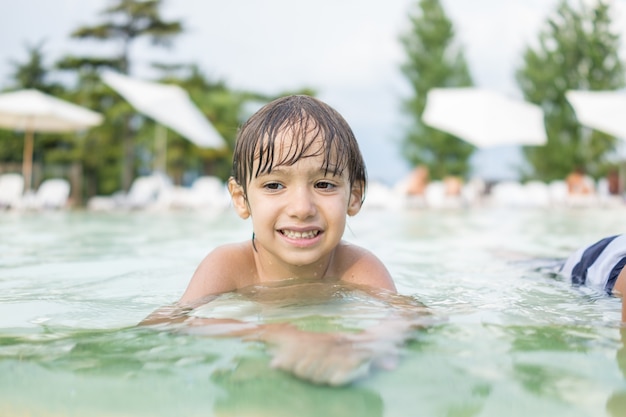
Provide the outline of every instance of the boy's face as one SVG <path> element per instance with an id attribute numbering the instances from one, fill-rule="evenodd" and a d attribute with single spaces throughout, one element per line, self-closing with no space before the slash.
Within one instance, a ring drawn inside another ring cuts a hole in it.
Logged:
<path id="1" fill-rule="evenodd" d="M 344 232 L 346 221 L 346 215 L 354 215 L 360 210 L 362 197 L 359 184 L 350 187 L 347 171 L 334 176 L 332 172 L 324 173 L 323 166 L 324 155 L 303 157 L 292 165 L 275 166 L 270 173 L 264 173 L 250 180 L 247 190 L 247 201 L 240 186 L 233 181 L 229 184 L 235 207 L 242 218 L 252 217 L 253 227 L 255 234 L 255 244 L 260 255 L 269 255 L 271 261 L 281 263 L 285 266 L 310 266 L 314 267 L 318 264 L 327 264 L 334 248 L 339 244 Z M 276 141 L 276 160 L 281 160 L 283 153 L 288 151 L 292 139 L 287 133 Z"/>

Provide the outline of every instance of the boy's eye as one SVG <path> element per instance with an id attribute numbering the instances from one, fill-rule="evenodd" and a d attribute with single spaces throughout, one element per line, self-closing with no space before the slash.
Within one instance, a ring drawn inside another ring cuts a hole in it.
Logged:
<path id="1" fill-rule="evenodd" d="M 315 184 L 316 189 L 317 188 L 324 189 L 330 189 L 335 187 L 336 186 L 332 183 L 325 181 L 320 181 Z"/>
<path id="2" fill-rule="evenodd" d="M 278 190 L 283 188 L 283 185 L 279 183 L 273 182 L 269 183 L 264 184 L 264 188 L 271 190 Z"/>

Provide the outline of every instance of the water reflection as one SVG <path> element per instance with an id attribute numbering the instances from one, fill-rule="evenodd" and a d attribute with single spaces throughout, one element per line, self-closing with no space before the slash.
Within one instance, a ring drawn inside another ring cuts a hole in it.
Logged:
<path id="1" fill-rule="evenodd" d="M 348 416 L 371 417 L 383 416 L 383 401 L 378 394 L 358 385 L 336 388 L 324 386 L 316 386 L 288 376 L 276 371 L 268 371 L 266 359 L 247 359 L 240 362 L 234 371 L 216 373 L 212 378 L 216 385 L 224 389 L 224 393 L 216 401 L 214 411 L 216 416 L 224 417 L 229 416 L 244 417 L 248 416 L 289 417 L 295 416 L 304 417 L 341 417 Z"/>
<path id="2" fill-rule="evenodd" d="M 383 416 L 383 401 L 378 394 L 359 384 L 338 388 L 312 385 L 269 367 L 269 359 L 262 347 L 230 339 L 211 339 L 204 337 L 177 335 L 134 328 L 102 331 L 58 329 L 50 328 L 44 332 L 0 337 L 0 415 L 63 416 L 67 415 L 146 416 L 150 417 L 179 415 L 196 416 L 320 416 L 337 417 L 351 415 L 367 417 Z"/>

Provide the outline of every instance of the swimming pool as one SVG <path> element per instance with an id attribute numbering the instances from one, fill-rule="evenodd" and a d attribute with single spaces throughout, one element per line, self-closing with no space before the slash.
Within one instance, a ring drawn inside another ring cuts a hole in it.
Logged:
<path id="1" fill-rule="evenodd" d="M 134 325 L 155 309 L 178 299 L 200 259 L 217 244 L 250 238 L 250 226 L 230 212 L 218 214 L 179 212 L 90 213 L 86 212 L 0 213 L 0 416 L 388 416 L 619 416 L 626 414 L 626 352 L 619 334 L 619 301 L 585 289 L 577 289 L 537 268 L 564 257 L 573 249 L 605 235 L 624 232 L 622 209 L 557 209 L 553 210 L 476 208 L 470 210 L 416 211 L 366 210 L 350 220 L 346 238 L 377 253 L 389 267 L 401 293 L 415 296 L 445 321 L 416 332 L 416 338 L 405 346 L 399 366 L 394 371 L 380 372 L 347 387 L 335 388 L 312 385 L 268 368 L 268 358 L 262 346 L 232 338 L 215 338 L 138 328 Z"/>

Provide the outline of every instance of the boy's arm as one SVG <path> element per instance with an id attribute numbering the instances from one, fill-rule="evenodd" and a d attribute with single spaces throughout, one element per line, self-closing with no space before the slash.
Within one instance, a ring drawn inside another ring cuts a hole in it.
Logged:
<path id="1" fill-rule="evenodd" d="M 382 262 L 371 252 L 363 248 L 353 245 L 343 243 L 341 255 L 343 258 L 343 267 L 341 273 L 341 281 L 376 289 L 387 290 L 396 293 L 396 288 L 390 273 Z"/>
<path id="2" fill-rule="evenodd" d="M 377 369 L 388 370 L 396 366 L 403 344 L 412 337 L 415 330 L 433 323 L 424 306 L 411 298 L 388 293 L 388 315 L 375 325 L 369 327 L 358 333 L 304 331 L 289 323 L 263 324 L 251 324 L 235 320 L 211 319 L 195 317 L 189 320 L 181 331 L 198 335 L 240 337 L 246 340 L 258 341 L 266 344 L 272 357 L 271 366 L 292 374 L 299 378 L 318 384 L 337 386 L 348 384 L 369 374 Z"/>
<path id="3" fill-rule="evenodd" d="M 345 385 L 368 375 L 376 369 L 392 369 L 396 365 L 402 344 L 408 339 L 410 334 L 408 327 L 400 329 L 396 332 L 391 332 L 389 324 L 385 323 L 386 335 L 375 334 L 371 329 L 361 333 L 330 333 L 308 332 L 287 326 L 280 328 L 263 329 L 252 338 L 266 343 L 272 356 L 271 366 L 292 374 L 300 378 L 314 383 L 335 386 Z"/>
<path id="4" fill-rule="evenodd" d="M 173 304 L 161 307 L 153 312 L 141 321 L 138 325 L 142 326 L 146 325 L 171 324 L 181 323 L 189 320 L 190 318 L 189 314 L 193 309 L 213 300 L 217 295 L 207 296 L 192 302 L 185 303 L 180 301 Z"/>
<path id="5" fill-rule="evenodd" d="M 214 249 L 200 262 L 180 300 L 173 304 L 159 308 L 141 321 L 139 325 L 148 325 L 185 322 L 189 319 L 188 313 L 197 307 L 211 301 L 220 294 L 232 291 L 237 288 L 236 276 L 244 276 L 240 268 L 245 267 L 245 248 L 245 244 L 231 244 Z"/>
<path id="6" fill-rule="evenodd" d="M 200 262 L 189 283 L 187 288 L 178 303 L 184 305 L 192 303 L 197 306 L 198 300 L 203 301 L 205 297 L 232 291 L 243 285 L 237 282 L 237 277 L 242 277 L 249 276 L 250 272 L 246 270 L 247 261 L 246 244 L 239 243 L 218 247 L 211 252 Z"/>
<path id="7" fill-rule="evenodd" d="M 300 378 L 316 383 L 337 386 L 348 384 L 377 370 L 390 370 L 396 366 L 404 344 L 413 337 L 416 329 L 423 328 L 432 323 L 432 318 L 427 315 L 423 306 L 414 305 L 409 311 L 409 303 L 405 303 L 402 310 L 395 311 L 375 325 L 369 327 L 359 333 L 325 333 L 303 332 L 288 333 L 289 329 L 279 329 L 261 334 L 261 340 L 268 344 L 273 355 L 272 366 L 293 374 Z"/>

